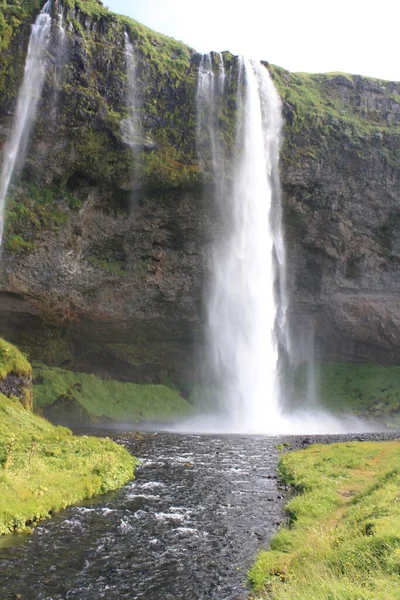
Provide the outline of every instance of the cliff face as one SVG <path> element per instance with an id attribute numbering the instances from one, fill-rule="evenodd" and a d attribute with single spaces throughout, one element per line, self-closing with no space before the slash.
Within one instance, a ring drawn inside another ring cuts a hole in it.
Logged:
<path id="1" fill-rule="evenodd" d="M 111 14 L 94 0 L 66 1 L 62 10 L 67 35 L 61 44 L 58 29 L 53 26 L 48 77 L 24 167 L 9 196 L 6 241 L 1 265 L 0 334 L 22 346 L 34 358 L 134 381 L 158 381 L 168 377 L 180 381 L 194 379 L 196 352 L 201 348 L 204 319 L 203 292 L 207 278 L 209 252 L 218 229 L 209 174 L 201 175 L 195 148 L 196 127 L 195 100 L 197 71 L 200 57 L 187 47 L 157 34 L 128 19 Z M 399 261 L 400 257 L 400 126 L 400 85 L 341 75 L 312 76 L 291 74 L 268 65 L 284 101 L 286 122 L 281 168 L 293 325 L 300 334 L 313 330 L 322 359 L 400 361 Z M 17 16 L 3 8 L 3 32 L 0 61 L 0 133 L 2 144 L 9 133 L 32 21 L 39 6 L 26 0 Z M 127 139 L 125 123 L 130 116 L 123 31 L 127 31 L 134 46 L 136 59 L 138 140 Z M 233 136 L 234 79 L 227 87 L 221 115 L 227 149 Z M 236 66 L 232 56 L 224 52 L 226 71 Z"/>
<path id="2" fill-rule="evenodd" d="M 311 328 L 315 331 L 317 356 L 327 360 L 374 361 L 386 363 L 398 362 L 400 358 L 399 266 L 400 252 L 400 84 L 342 75 L 291 75 L 275 69 L 275 80 L 286 102 L 286 137 L 283 149 L 282 171 L 290 285 L 292 296 L 293 328 L 303 332 Z"/>

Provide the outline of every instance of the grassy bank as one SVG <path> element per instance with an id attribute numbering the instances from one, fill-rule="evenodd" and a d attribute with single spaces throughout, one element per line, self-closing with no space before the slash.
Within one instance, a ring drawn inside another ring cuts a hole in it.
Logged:
<path id="1" fill-rule="evenodd" d="M 48 517 L 50 512 L 59 510 L 79 501 L 117 488 L 133 477 L 135 461 L 124 448 L 107 439 L 73 436 L 67 428 L 55 427 L 45 420 L 26 410 L 17 399 L 9 399 L 0 393 L 0 534 L 23 530 L 42 519 Z"/>
<path id="2" fill-rule="evenodd" d="M 94 422 L 110 419 L 116 421 L 126 421 L 136 423 L 144 421 L 160 421 L 167 422 L 191 415 L 194 409 L 180 394 L 178 390 L 162 385 L 122 383 L 114 380 L 104 380 L 92 374 L 71 372 L 60 368 L 50 367 L 37 363 L 34 367 L 34 406 L 44 411 L 54 422 L 69 422 L 73 421 Z"/>
<path id="3" fill-rule="evenodd" d="M 0 534 L 27 529 L 51 513 L 83 499 L 118 488 L 133 477 L 135 459 L 122 447 L 107 439 L 73 436 L 69 430 L 63 427 L 55 427 L 47 421 L 31 412 L 32 392 L 31 366 L 24 355 L 13 345 L 0 338 Z"/>
<path id="4" fill-rule="evenodd" d="M 295 487 L 298 494 L 286 507 L 290 520 L 290 528 L 280 530 L 271 541 L 271 549 L 260 553 L 254 566 L 249 573 L 249 579 L 257 598 L 269 598 L 276 600 L 394 600 L 400 597 L 400 442 L 353 442 L 326 446 L 317 445 L 282 457 L 279 468 L 281 479 Z"/>

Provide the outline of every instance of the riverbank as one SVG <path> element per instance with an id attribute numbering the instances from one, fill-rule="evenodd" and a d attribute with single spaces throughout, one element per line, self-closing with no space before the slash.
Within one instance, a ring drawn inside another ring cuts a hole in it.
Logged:
<path id="1" fill-rule="evenodd" d="M 328 445 L 318 445 L 283 456 L 278 467 L 281 481 L 292 486 L 298 494 L 286 506 L 291 528 L 283 528 L 272 538 L 269 551 L 261 551 L 249 575 L 249 581 L 258 598 L 269 598 L 275 600 L 388 600 L 398 598 L 400 561 L 400 509 L 399 494 L 400 472 L 400 441 L 386 441 L 382 442 L 352 442 Z"/>
<path id="2" fill-rule="evenodd" d="M 135 460 L 126 449 L 110 440 L 84 436 L 73 436 L 69 429 L 55 426 L 41 417 L 32 413 L 32 368 L 26 357 L 12 344 L 0 339 L 0 534 L 26 530 L 53 513 L 79 501 L 120 487 L 134 476 Z"/>
<path id="3" fill-rule="evenodd" d="M 25 530 L 55 512 L 84 499 L 116 489 L 134 476 L 135 459 L 122 447 L 108 439 L 101 439 L 85 436 L 73 436 L 69 430 L 63 427 L 55 427 L 45 420 L 24 409 L 18 399 L 10 399 L 0 394 L 0 534 Z"/>

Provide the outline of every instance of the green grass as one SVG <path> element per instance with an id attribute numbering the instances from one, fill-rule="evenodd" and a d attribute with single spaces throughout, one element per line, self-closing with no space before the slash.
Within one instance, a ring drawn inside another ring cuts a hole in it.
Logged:
<path id="1" fill-rule="evenodd" d="M 116 261 L 109 261 L 104 259 L 100 259 L 96 257 L 89 257 L 89 261 L 93 266 L 113 275 L 123 277 L 129 274 L 127 270 L 123 268 L 123 263 Z"/>
<path id="2" fill-rule="evenodd" d="M 325 73 L 321 74 L 301 73 L 291 73 L 277 66 L 270 66 L 276 87 L 281 95 L 295 110 L 295 118 L 300 120 L 312 118 L 317 121 L 326 121 L 332 125 L 337 125 L 340 121 L 349 126 L 348 133 L 356 135 L 368 134 L 378 130 L 378 128 L 399 129 L 398 125 L 394 125 L 386 120 L 383 112 L 377 110 L 367 109 L 357 101 L 360 93 L 355 84 L 355 76 L 344 73 Z M 347 94 L 352 101 L 344 101 L 335 82 L 339 76 L 347 80 L 352 87 L 347 89 Z M 377 87 L 384 86 L 385 82 L 370 78 L 363 78 L 363 80 L 375 83 Z M 390 98 L 396 104 L 400 103 L 397 97 Z"/>
<path id="3" fill-rule="evenodd" d="M 388 426 L 395 427 L 400 426 L 400 366 L 387 366 L 371 363 L 338 363 L 317 363 L 315 368 L 317 380 L 319 404 L 334 412 L 350 412 L 355 415 L 374 419 L 378 419 Z M 294 376 L 295 404 L 302 403 L 307 385 L 305 367 L 300 367 Z"/>
<path id="4" fill-rule="evenodd" d="M 178 391 L 162 385 L 123 383 L 113 380 L 103 380 L 93 374 L 77 373 L 58 368 L 48 367 L 39 363 L 34 363 L 34 405 L 39 408 L 43 408 L 54 403 L 60 398 L 68 400 L 75 400 L 95 420 L 99 420 L 103 417 L 115 420 L 135 422 L 146 421 L 171 421 L 181 417 L 189 416 L 193 412 L 193 407 L 181 397 Z"/>
<path id="5" fill-rule="evenodd" d="M 43 519 L 48 517 L 50 512 L 57 511 L 79 501 L 117 488 L 133 477 L 135 459 L 122 447 L 107 439 L 73 436 L 69 430 L 63 427 L 55 427 L 40 417 L 24 409 L 18 399 L 8 399 L 0 393 L 0 534 L 23 530 Z"/>
<path id="6" fill-rule="evenodd" d="M 31 375 L 32 369 L 30 364 L 24 354 L 22 353 L 13 345 L 1 338 L 0 339 L 0 378 L 3 379 L 10 373 L 25 377 Z"/>
<path id="7" fill-rule="evenodd" d="M 290 529 L 282 528 L 272 540 L 269 551 L 261 551 L 248 577 L 257 598 L 269 598 L 273 600 L 394 600 L 400 597 L 400 442 L 356 442 L 326 446 L 313 446 L 305 450 L 288 454 L 281 458 L 279 469 L 281 480 L 293 485 L 298 494 L 285 506 L 290 519 Z"/>

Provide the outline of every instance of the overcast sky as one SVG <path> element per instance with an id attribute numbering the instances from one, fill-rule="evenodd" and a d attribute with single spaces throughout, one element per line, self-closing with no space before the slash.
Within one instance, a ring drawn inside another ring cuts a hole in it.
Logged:
<path id="1" fill-rule="evenodd" d="M 381 0 L 373 3 L 369 0 L 258 0 L 245 0 L 239 3 L 234 0 L 200 0 L 196 2 L 188 0 L 103 0 L 111 10 L 130 16 L 156 30 L 182 41 L 203 53 L 213 50 L 220 51 L 226 50 L 265 60 L 293 71 L 321 72 L 340 71 L 385 79 L 400 81 L 400 3 L 396 0 Z"/>

